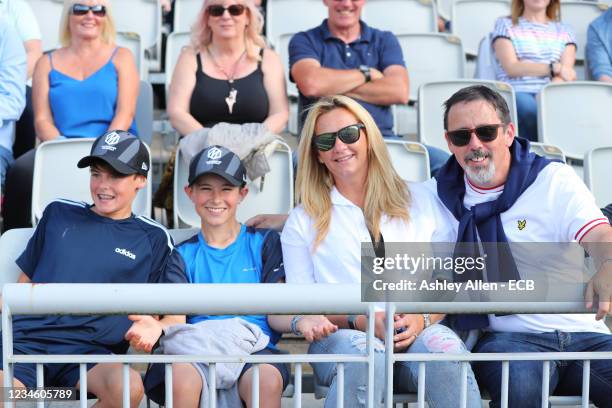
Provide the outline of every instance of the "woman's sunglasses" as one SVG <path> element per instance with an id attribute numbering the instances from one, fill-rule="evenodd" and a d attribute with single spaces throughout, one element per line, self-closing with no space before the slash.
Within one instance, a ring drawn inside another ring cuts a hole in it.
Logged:
<path id="1" fill-rule="evenodd" d="M 87 14 L 91 10 L 94 15 L 98 17 L 102 17 L 106 16 L 106 6 L 98 4 L 96 5 L 90 6 L 82 4 L 77 3 L 72 5 L 72 14 L 78 16 L 83 16 Z"/>
<path id="2" fill-rule="evenodd" d="M 316 136 L 313 139 L 313 145 L 320 151 L 329 151 L 334 147 L 337 137 L 345 144 L 351 144 L 358 141 L 361 133 L 360 130 L 366 127 L 361 123 L 347 126 L 335 132 L 324 133 Z"/>
<path id="3" fill-rule="evenodd" d="M 208 7 L 208 12 L 211 16 L 215 17 L 219 17 L 223 15 L 226 9 L 231 16 L 238 16 L 243 14 L 245 10 L 245 5 L 235 4 L 227 7 L 224 7 L 220 5 L 212 5 Z"/>
<path id="4" fill-rule="evenodd" d="M 505 124 L 492 124 L 488 125 L 484 125 L 470 129 L 460 129 L 446 132 L 446 134 L 453 145 L 458 146 L 464 146 L 470 143 L 472 133 L 475 133 L 479 140 L 483 142 L 490 142 L 496 139 L 498 134 L 498 129 L 505 126 Z"/>

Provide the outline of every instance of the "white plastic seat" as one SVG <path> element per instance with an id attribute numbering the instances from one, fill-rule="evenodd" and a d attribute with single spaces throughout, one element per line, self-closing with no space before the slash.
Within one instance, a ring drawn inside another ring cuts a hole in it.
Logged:
<path id="1" fill-rule="evenodd" d="M 14 261 L 21 255 L 34 231 L 34 228 L 19 228 L 17 229 L 12 229 L 7 231 L 0 236 L 0 290 L 5 283 L 15 283 L 19 277 L 21 270 Z"/>
<path id="2" fill-rule="evenodd" d="M 153 93 L 152 85 L 148 82 L 141 80 L 139 86 L 139 93 L 137 101 L 135 116 L 135 120 L 138 132 L 138 136 L 148 145 L 152 144 L 153 124 L 154 116 Z"/>
<path id="3" fill-rule="evenodd" d="M 468 55 L 475 56 L 478 54 L 478 47 L 482 38 L 494 29 L 495 22 L 497 18 L 510 15 L 510 2 L 505 0 L 455 0 L 452 9 L 451 25 L 452 33 L 460 37 L 465 51 Z"/>
<path id="4" fill-rule="evenodd" d="M 438 16 L 442 17 L 445 21 L 450 21 L 451 19 L 452 6 L 454 2 L 454 0 L 436 0 L 436 10 L 438 14 Z"/>
<path id="5" fill-rule="evenodd" d="M 116 36 L 116 44 L 119 46 L 124 47 L 130 50 L 134 57 L 141 80 L 147 80 L 148 76 L 148 72 L 145 60 L 144 47 L 142 46 L 140 37 L 137 33 L 133 32 L 118 32 Z"/>
<path id="6" fill-rule="evenodd" d="M 605 12 L 609 6 L 607 4 L 590 1 L 569 1 L 561 3 L 561 18 L 562 22 L 569 24 L 576 38 L 577 47 L 576 54 L 577 61 L 584 61 L 587 33 L 588 26 L 591 22 Z"/>
<path id="7" fill-rule="evenodd" d="M 113 10 L 117 31 L 132 32 L 137 33 L 140 37 L 144 48 L 149 48 L 159 43 L 161 39 L 161 6 L 159 0 L 116 0 L 112 2 Z"/>
<path id="8" fill-rule="evenodd" d="M 203 4 L 203 0 L 175 0 L 173 5 L 174 19 L 174 24 L 173 28 L 174 32 L 190 32 L 192 26 L 195 22 Z"/>
<path id="9" fill-rule="evenodd" d="M 291 39 L 295 33 L 283 33 L 278 39 L 276 46 L 276 51 L 279 55 L 283 64 L 286 82 L 287 92 L 288 97 L 298 97 L 299 93 L 298 89 L 295 83 L 290 81 L 289 49 L 288 51 L 289 43 Z"/>
<path id="10" fill-rule="evenodd" d="M 40 219 L 47 204 L 59 198 L 91 203 L 92 200 L 89 187 L 89 168 L 79 169 L 77 165 L 78 161 L 90 153 L 92 144 L 95 139 L 91 138 L 80 138 L 49 141 L 43 143 L 38 146 L 35 158 L 32 188 L 32 225 L 36 225 Z M 149 176 L 145 188 L 141 189 L 137 195 L 133 204 L 133 214 L 151 216 L 151 177 Z"/>
<path id="11" fill-rule="evenodd" d="M 43 51 L 48 51 L 60 47 L 59 29 L 62 10 L 63 10 L 63 0 L 27 0 L 36 18 L 40 29 L 42 46 Z"/>
<path id="12" fill-rule="evenodd" d="M 612 105 L 612 84 L 597 82 L 580 81 L 582 82 L 573 82 L 549 84 L 542 88 L 538 96 L 538 128 L 541 142 L 557 146 L 562 149 L 568 158 L 582 160 L 587 152 L 597 147 L 608 146 L 612 145 L 612 123 L 609 119 Z"/>
<path id="13" fill-rule="evenodd" d="M 304 31 L 319 26 L 327 16 L 328 12 L 322 1 L 318 0 L 268 0 L 266 8 L 266 19 L 265 23 L 266 29 L 266 35 L 269 43 L 276 47 L 278 40 L 282 34 Z"/>
<path id="14" fill-rule="evenodd" d="M 396 36 L 399 41 L 410 77 L 410 99 L 416 101 L 418 97 L 418 88 L 422 83 L 465 78 L 466 65 L 464 51 L 459 37 L 453 35 L 429 33 L 421 34 L 405 34 Z"/>
<path id="15" fill-rule="evenodd" d="M 418 182 L 425 181 L 430 178 L 430 169 L 428 152 L 422 144 L 416 142 L 393 140 L 385 140 L 391 159 L 393 166 L 403 180 Z"/>
<path id="16" fill-rule="evenodd" d="M 421 143 L 448 151 L 448 147 L 444 135 L 443 117 L 444 111 L 443 103 L 453 94 L 464 87 L 481 84 L 489 87 L 498 92 L 503 96 L 507 103 L 510 111 L 511 119 L 517 128 L 517 120 L 515 96 L 513 89 L 509 84 L 503 82 L 479 80 L 456 80 L 452 81 L 433 82 L 424 84 L 419 88 L 418 107 L 418 139 Z"/>
<path id="17" fill-rule="evenodd" d="M 589 188 L 595 197 L 597 205 L 602 208 L 612 203 L 612 184 L 608 178 L 612 167 L 612 146 L 607 146 L 590 150 L 585 156 L 584 163 L 584 179 L 585 183 Z"/>
<path id="18" fill-rule="evenodd" d="M 240 222 L 244 222 L 253 216 L 266 213 L 279 214 L 287 214 L 293 207 L 293 167 L 291 149 L 287 144 L 279 141 L 276 149 L 268 161 L 271 169 L 264 177 L 248 182 L 249 194 L 240 204 L 237 211 L 237 218 Z M 184 188 L 188 183 L 189 164 L 181 153 L 180 149 L 177 149 L 175 164 L 174 181 L 174 227 L 181 228 L 186 226 L 199 228 L 201 224 L 200 219 L 194 208 L 193 204 L 185 193 Z"/>
<path id="19" fill-rule="evenodd" d="M 176 64 L 179 56 L 183 47 L 190 45 L 190 32 L 172 32 L 167 38 L 166 44 L 165 67 L 165 83 L 166 97 L 168 94 L 169 87 Z"/>
<path id="20" fill-rule="evenodd" d="M 530 151 L 546 158 L 555 160 L 559 160 L 563 162 L 567 162 L 566 161 L 565 155 L 561 149 L 556 146 L 549 145 L 541 143 L 534 142 L 530 142 Z"/>
<path id="21" fill-rule="evenodd" d="M 370 0 L 366 2 L 362 12 L 362 18 L 368 25 L 377 29 L 390 31 L 397 35 L 411 33 L 437 33 L 437 14 L 435 5 L 432 0 Z"/>

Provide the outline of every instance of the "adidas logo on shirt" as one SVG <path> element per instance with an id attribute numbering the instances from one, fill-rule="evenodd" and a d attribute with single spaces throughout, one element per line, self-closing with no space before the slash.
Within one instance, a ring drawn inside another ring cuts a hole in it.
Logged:
<path id="1" fill-rule="evenodd" d="M 115 248 L 115 253 L 117 253 L 125 256 L 134 260 L 136 259 L 136 255 L 125 249 L 121 248 Z"/>

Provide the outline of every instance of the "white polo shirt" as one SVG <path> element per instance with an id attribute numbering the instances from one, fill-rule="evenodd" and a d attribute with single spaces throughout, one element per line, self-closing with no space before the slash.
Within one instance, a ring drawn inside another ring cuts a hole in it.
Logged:
<path id="1" fill-rule="evenodd" d="M 592 229 L 599 225 L 608 224 L 608 220 L 597 206 L 594 197 L 570 166 L 556 162 L 550 164 L 543 169 L 531 186 L 527 188 L 510 209 L 500 215 L 508 242 L 579 242 Z M 531 314 L 527 315 L 489 316 L 490 330 L 508 332 L 548 332 L 559 330 L 570 332 L 592 332 L 611 333 L 603 321 L 596 321 L 593 314 Z M 488 189 L 479 188 L 471 184 L 466 176 L 464 206 L 468 209 L 477 204 L 494 200 L 502 194 L 504 185 Z M 455 240 L 459 223 L 445 206 L 443 213 L 449 226 L 452 226 Z M 437 193 L 436 179 L 432 179 L 425 183 L 430 190 Z M 515 253 L 515 260 L 520 269 L 520 260 Z"/>
<path id="2" fill-rule="evenodd" d="M 361 209 L 339 193 L 335 187 L 331 190 L 332 211 L 331 222 L 328 234 L 313 253 L 313 245 L 316 234 L 313 221 L 306 213 L 301 205 L 292 210 L 281 234 L 282 251 L 287 283 L 359 283 L 361 279 L 361 242 L 371 242 L 371 238 Z M 450 238 L 448 227 L 437 222 L 447 222 L 443 217 L 444 208 L 433 193 L 421 184 L 408 183 L 411 199 L 408 223 L 398 219 L 392 219 L 383 214 L 380 227 L 384 242 L 412 242 L 453 241 L 454 237 Z"/>
<path id="3" fill-rule="evenodd" d="M 38 22 L 29 4 L 26 0 L 0 0 L 0 16 L 5 16 L 14 26 L 23 42 L 31 40 L 41 39 L 41 35 Z"/>

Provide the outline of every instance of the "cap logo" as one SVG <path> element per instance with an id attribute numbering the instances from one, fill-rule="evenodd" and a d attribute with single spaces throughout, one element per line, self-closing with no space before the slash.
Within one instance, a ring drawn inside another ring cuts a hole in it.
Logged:
<path id="1" fill-rule="evenodd" d="M 112 146 L 117 144 L 120 140 L 120 135 L 115 132 L 112 132 L 108 134 L 105 139 L 105 143 Z"/>
<path id="2" fill-rule="evenodd" d="M 141 166 L 141 169 L 145 171 L 148 171 L 148 167 L 146 163 L 144 161 Z"/>
<path id="3" fill-rule="evenodd" d="M 223 153 L 219 148 L 214 147 L 210 149 L 207 154 L 207 158 L 213 160 L 215 160 L 220 159 Z"/>

